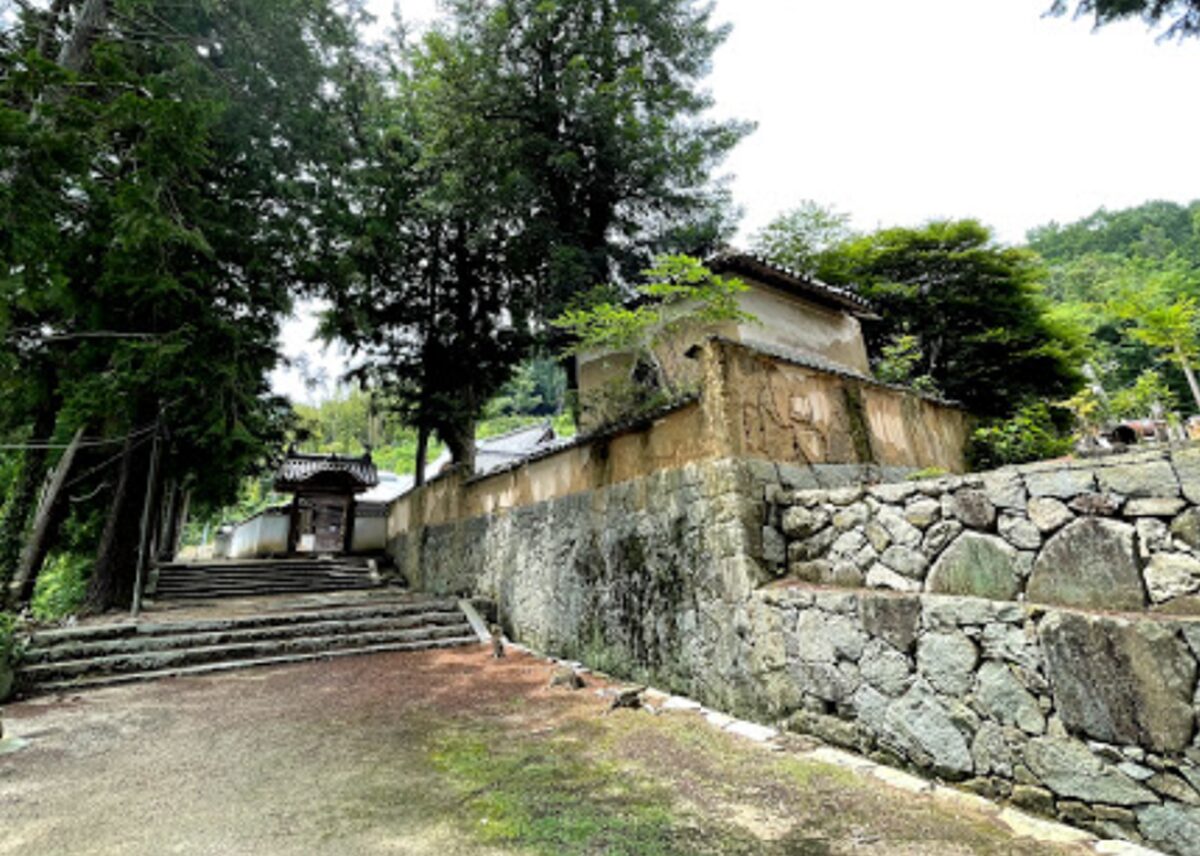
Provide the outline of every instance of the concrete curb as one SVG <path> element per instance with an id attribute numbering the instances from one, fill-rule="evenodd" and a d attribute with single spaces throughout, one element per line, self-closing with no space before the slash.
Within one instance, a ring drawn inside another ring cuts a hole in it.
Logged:
<path id="1" fill-rule="evenodd" d="M 471 602 L 461 598 L 457 603 L 480 642 L 490 644 L 492 640 L 492 636 L 486 624 Z"/>

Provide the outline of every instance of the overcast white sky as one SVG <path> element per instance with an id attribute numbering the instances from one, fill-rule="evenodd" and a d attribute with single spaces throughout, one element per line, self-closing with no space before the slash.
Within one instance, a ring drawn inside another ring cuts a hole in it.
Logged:
<path id="1" fill-rule="evenodd" d="M 850 213 L 859 228 L 917 224 L 937 217 L 975 217 L 994 227 L 1001 240 L 1018 244 L 1028 228 L 1053 220 L 1072 221 L 1100 207 L 1121 208 L 1158 198 L 1183 202 L 1200 197 L 1200 172 L 1195 162 L 1200 116 L 1194 105 L 1194 82 L 1200 78 L 1200 41 L 1160 43 L 1137 21 L 1093 32 L 1086 22 L 1041 17 L 1051 0 L 717 0 L 715 20 L 733 23 L 733 34 L 716 55 L 710 83 L 718 115 L 755 120 L 759 128 L 726 163 L 737 202 L 745 209 L 741 240 L 801 199 L 810 198 Z M 307 351 L 333 375 L 339 373 L 337 356 L 312 354 L 311 323 L 297 321 L 284 332 L 288 353 Z M 398 4 L 408 23 L 428 22 L 436 16 L 437 0 L 401 0 Z M 274 382 L 280 393 L 310 399 L 295 373 L 278 372 Z M 383 25 L 390 21 L 393 0 L 367 0 Z"/>

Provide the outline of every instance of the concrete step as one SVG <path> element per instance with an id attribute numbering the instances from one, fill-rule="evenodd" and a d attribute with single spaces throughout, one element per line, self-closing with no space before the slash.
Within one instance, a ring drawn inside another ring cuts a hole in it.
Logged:
<path id="1" fill-rule="evenodd" d="M 185 648 L 218 646 L 228 644 L 347 633 L 351 634 L 380 631 L 451 626 L 461 628 L 464 624 L 463 614 L 457 611 L 427 612 L 350 619 L 322 620 L 284 625 L 260 625 L 158 634 L 141 634 L 126 637 L 61 641 L 54 644 L 33 645 L 26 649 L 22 657 L 22 664 L 26 669 L 34 665 L 124 654 L 143 653 Z"/>
<path id="2" fill-rule="evenodd" d="M 240 669 L 283 665 L 339 657 L 395 652 L 437 649 L 479 644 L 479 639 L 473 634 L 454 637 L 448 637 L 410 642 L 403 642 L 311 652 L 304 652 L 245 660 L 203 663 L 198 665 L 138 672 L 110 673 L 67 680 L 40 682 L 25 694 L 65 692 L 152 680 L 210 674 Z"/>
<path id="3" fill-rule="evenodd" d="M 279 638 L 216 645 L 123 653 L 20 666 L 17 671 L 17 683 L 22 686 L 36 686 L 79 678 L 127 672 L 155 672 L 217 662 L 255 661 L 296 654 L 318 654 L 342 649 L 425 642 L 444 639 L 470 637 L 477 641 L 465 619 L 458 624 L 351 633 L 337 632 L 297 637 Z"/>

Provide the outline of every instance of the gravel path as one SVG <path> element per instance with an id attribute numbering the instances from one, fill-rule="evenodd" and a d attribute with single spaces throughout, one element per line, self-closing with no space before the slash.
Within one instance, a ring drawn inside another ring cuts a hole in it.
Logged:
<path id="1" fill-rule="evenodd" d="M 265 854 L 352 854 L 685 853 L 689 852 L 938 854 L 1083 853 L 1015 839 L 991 818 L 915 800 L 911 794 L 856 779 L 843 770 L 795 761 L 717 732 L 693 714 L 622 712 L 601 716 L 605 703 L 591 687 L 578 692 L 547 688 L 549 665 L 524 655 L 493 662 L 480 647 L 441 652 L 371 656 L 113 688 L 60 699 L 34 699 L 4 709 L 5 731 L 29 741 L 27 748 L 0 757 L 0 854 Z M 582 790 L 564 804 L 562 789 Z"/>

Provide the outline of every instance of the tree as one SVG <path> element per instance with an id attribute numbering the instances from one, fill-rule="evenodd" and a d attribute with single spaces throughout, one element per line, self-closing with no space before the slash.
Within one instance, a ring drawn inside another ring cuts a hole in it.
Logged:
<path id="1" fill-rule="evenodd" d="M 729 197 L 710 172 L 748 129 L 739 123 L 709 121 L 702 116 L 712 101 L 699 85 L 727 29 L 711 27 L 708 11 L 691 0 L 451 0 L 448 20 L 399 57 L 390 89 L 379 91 L 359 124 L 363 168 L 356 182 L 363 227 L 348 253 L 354 271 L 328 289 L 332 306 L 323 331 L 350 343 L 366 358 L 362 372 L 386 393 L 424 438 L 436 431 L 460 466 L 470 468 L 474 452 L 474 423 L 520 362 L 548 339 L 549 321 L 578 292 L 641 268 L 661 249 L 710 249 L 731 232 Z"/>
<path id="2" fill-rule="evenodd" d="M 1052 316 L 1079 329 L 1087 341 L 1086 362 L 1103 394 L 1130 396 L 1145 373 L 1155 371 L 1171 390 L 1173 400 L 1186 401 L 1195 398 L 1187 374 L 1195 362 L 1172 357 L 1173 349 L 1168 349 L 1165 363 L 1163 348 L 1150 345 L 1145 336 L 1132 335 L 1140 326 L 1134 322 L 1144 313 L 1159 310 L 1194 295 L 1200 274 L 1200 201 L 1184 205 L 1155 200 L 1129 209 L 1110 211 L 1102 209 L 1072 224 L 1050 224 L 1030 231 L 1030 245 L 1050 263 L 1045 292 L 1054 302 Z"/>
<path id="3" fill-rule="evenodd" d="M 748 289 L 740 280 L 712 274 L 698 259 L 685 256 L 661 256 L 643 274 L 646 281 L 636 287 L 636 299 L 614 300 L 612 287 L 596 291 L 598 298 L 564 311 L 553 323 L 568 334 L 572 342 L 569 354 L 591 351 L 629 353 L 642 374 L 603 393 L 607 400 L 589 404 L 602 411 L 601 422 L 629 416 L 646 407 L 673 402 L 691 391 L 680 365 L 673 358 L 671 344 L 686 338 L 690 333 L 725 322 L 755 320 L 739 308 L 737 296 Z"/>
<path id="4" fill-rule="evenodd" d="M 883 319 L 865 329 L 869 350 L 877 355 L 898 336 L 915 336 L 923 349 L 919 365 L 910 369 L 915 376 L 928 376 L 942 393 L 983 417 L 1007 416 L 1027 400 L 1066 397 L 1080 384 L 1081 343 L 1047 317 L 1039 286 L 1043 271 L 1037 257 L 1029 251 L 997 246 L 989 230 L 973 220 L 934 222 L 919 228 L 891 228 L 851 240 L 823 254 L 818 274 L 827 281 L 856 289 L 873 304 Z"/>
<path id="5" fill-rule="evenodd" d="M 1101 27 L 1116 21 L 1136 16 L 1141 18 L 1150 26 L 1168 25 L 1162 35 L 1163 39 L 1192 37 L 1200 35 L 1200 0 L 1080 0 L 1075 5 L 1074 17 L 1093 16 L 1095 27 Z M 1072 4 L 1072 0 L 1054 0 L 1049 14 L 1062 15 L 1068 12 Z"/>
<path id="6" fill-rule="evenodd" d="M 324 0 L 271 0 L 259 3 L 89 2 L 55 3 L 28 12 L 0 54 L 0 185 L 0 363 L 7 383 L 28 389 L 43 385 L 54 408 L 49 438 L 59 441 L 84 427 L 88 440 L 67 483 L 87 500 L 68 509 L 73 517 L 104 509 L 88 596 L 94 610 L 129 601 L 138 555 L 146 555 L 161 517 L 177 515 L 188 492 L 208 501 L 233 495 L 244 472 L 264 465 L 286 422 L 287 409 L 269 393 L 266 375 L 277 361 L 278 318 L 289 308 L 292 289 L 317 271 L 314 235 L 323 234 L 323 200 L 336 194 L 333 178 L 339 159 L 336 105 L 349 83 L 356 45 L 352 25 Z M 152 466 L 152 448 L 161 448 L 161 466 Z"/>
<path id="7" fill-rule="evenodd" d="M 815 274 L 820 264 L 821 254 L 854 235 L 849 225 L 850 215 L 806 199 L 796 207 L 778 216 L 752 238 L 752 250 L 775 263 L 810 276 Z"/>
<path id="8" fill-rule="evenodd" d="M 1177 362 L 1186 377 L 1196 408 L 1200 412 L 1200 388 L 1193 365 L 1200 356 L 1200 304 L 1195 297 L 1184 297 L 1168 302 L 1160 300 L 1156 302 L 1153 297 L 1154 291 L 1150 290 L 1129 295 L 1118 302 L 1114 308 L 1117 315 L 1132 323 L 1131 334 L 1137 340 L 1157 350 L 1164 352 Z"/>

